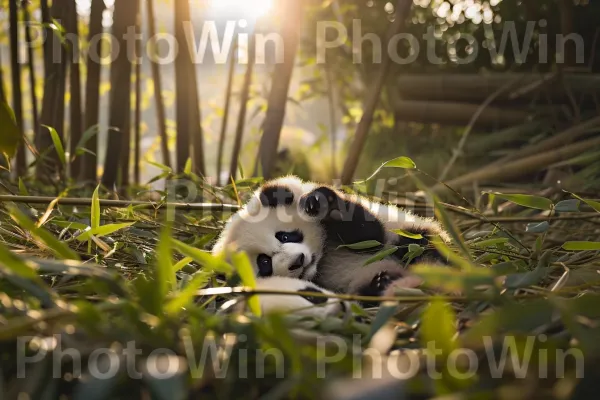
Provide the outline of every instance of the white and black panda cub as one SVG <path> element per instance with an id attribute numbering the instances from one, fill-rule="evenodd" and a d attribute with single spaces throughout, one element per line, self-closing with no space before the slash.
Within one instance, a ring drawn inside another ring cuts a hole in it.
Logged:
<path id="1" fill-rule="evenodd" d="M 440 255 L 428 243 L 428 237 L 436 236 L 448 242 L 448 235 L 435 220 L 419 217 L 395 206 L 377 203 L 360 196 L 347 194 L 327 186 L 302 181 L 293 175 L 268 182 L 256 191 L 246 205 L 227 222 L 213 249 L 213 253 L 223 253 L 229 246 L 248 254 L 258 276 L 265 280 L 273 276 L 283 276 L 311 282 L 334 292 L 375 296 L 385 294 L 387 290 L 404 285 L 408 279 L 403 260 L 408 251 L 408 246 L 413 243 L 428 247 L 424 253 L 411 262 L 415 263 L 425 259 L 440 260 Z M 399 246 L 397 251 L 384 259 L 365 266 L 366 261 L 379 251 L 382 247 L 356 251 L 342 246 L 367 241 L 377 241 L 383 245 Z M 398 229 L 423 236 L 423 239 L 411 239 L 393 232 Z M 290 281 L 278 281 L 282 289 L 296 290 L 297 284 Z"/>

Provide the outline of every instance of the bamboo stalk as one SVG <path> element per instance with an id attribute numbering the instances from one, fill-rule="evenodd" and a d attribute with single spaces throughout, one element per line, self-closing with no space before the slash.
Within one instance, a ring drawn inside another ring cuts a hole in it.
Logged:
<path id="1" fill-rule="evenodd" d="M 591 130 L 595 128 L 600 128 L 600 116 L 597 116 L 581 123 L 570 127 L 562 132 L 554 135 L 545 140 L 530 146 L 521 149 L 493 163 L 495 165 L 501 165 L 511 160 L 517 159 L 551 150 L 558 147 L 569 143 L 586 134 Z"/>
<path id="2" fill-rule="evenodd" d="M 141 44 L 141 40 L 136 40 L 136 53 L 139 57 L 138 61 L 136 62 L 134 76 L 135 74 L 135 93 L 134 116 L 134 181 L 135 185 L 139 185 L 141 181 L 141 101 L 141 88 L 142 84 L 141 79 L 141 70 L 143 57 L 141 55 L 142 46 Z M 138 12 L 136 18 L 136 35 L 141 35 L 141 17 L 142 9 L 141 4 L 138 0 Z"/>
<path id="3" fill-rule="evenodd" d="M 69 48 L 70 86 L 70 153 L 72 158 L 75 155 L 77 148 L 76 148 L 81 139 L 83 131 L 82 110 L 81 78 L 79 60 L 80 46 L 78 28 L 78 19 L 75 0 L 71 0 L 69 4 L 67 24 L 67 31 L 74 35 L 74 40 Z M 82 162 L 80 158 L 76 156 L 71 164 L 71 169 L 73 176 L 79 176 L 82 166 Z"/>
<path id="4" fill-rule="evenodd" d="M 170 207 L 181 210 L 225 211 L 235 212 L 239 209 L 239 205 L 208 203 L 159 203 L 142 201 L 128 200 L 121 200 L 99 199 L 100 207 L 122 208 L 126 208 L 130 206 L 147 209 L 160 209 Z M 46 205 L 56 200 L 58 204 L 72 206 L 91 206 L 92 202 L 92 198 L 62 198 L 39 196 L 27 196 L 5 195 L 0 195 L 0 202 L 9 202 Z"/>
<path id="5" fill-rule="evenodd" d="M 341 179 L 341 183 L 347 185 L 351 184 L 352 179 L 356 170 L 363 148 L 365 142 L 373 120 L 373 116 L 379 102 L 381 91 L 388 74 L 392 62 L 389 56 L 383 58 L 380 70 L 373 84 L 368 92 L 363 114 L 358 126 L 343 169 Z M 390 27 L 388 35 L 388 42 L 395 35 L 401 32 L 405 27 L 406 23 L 412 4 L 412 0 L 397 0 L 395 7 L 395 19 Z"/>
<path id="6" fill-rule="evenodd" d="M 230 108 L 231 98 L 235 68 L 235 60 L 236 62 L 235 53 L 238 51 L 237 40 L 235 38 L 229 58 L 229 64 L 230 62 L 228 73 L 223 116 L 218 146 L 217 162 L 216 169 L 216 185 L 221 186 L 221 177 L 223 154 L 226 137 Z"/>
<path id="7" fill-rule="evenodd" d="M 19 18 L 18 13 L 18 5 L 17 0 L 9 0 L 10 38 L 10 43 L 12 86 L 12 96 L 13 110 L 17 126 L 22 137 L 23 134 L 23 109 L 21 71 L 19 59 L 19 41 L 18 22 Z M 26 172 L 26 159 L 25 146 L 21 142 L 17 148 L 16 161 L 16 171 L 18 176 L 23 176 Z"/>
<path id="8" fill-rule="evenodd" d="M 35 61 L 33 46 L 28 45 L 28 62 L 29 74 L 30 92 L 32 107 L 32 115 L 33 131 L 35 132 L 39 127 L 39 119 L 37 98 L 36 91 Z M 32 42 L 31 30 L 29 24 L 32 22 L 28 6 L 28 0 L 23 0 L 21 4 L 23 13 L 23 17 L 25 21 L 25 32 L 26 42 L 29 44 Z"/>
<path id="9" fill-rule="evenodd" d="M 92 52 L 88 50 L 87 63 L 87 70 L 85 94 L 85 130 L 93 129 L 99 122 L 99 94 L 101 71 L 101 64 L 93 60 L 91 56 Z M 97 179 L 97 166 L 98 136 L 96 135 L 87 142 L 85 147 L 95 154 L 84 153 L 82 157 L 82 169 L 80 177 L 86 181 L 95 182 Z M 102 15 L 105 8 L 104 0 L 92 0 L 89 24 L 89 30 L 88 43 L 93 38 L 98 36 L 103 32 L 102 21 Z M 96 54 L 102 54 L 102 41 L 96 42 Z"/>
<path id="10" fill-rule="evenodd" d="M 170 152 L 168 146 L 168 140 L 166 128 L 166 116 L 164 102 L 162 95 L 162 79 L 159 65 L 151 60 L 152 79 L 154 87 L 154 94 L 156 105 L 156 111 L 158 127 L 158 131 L 161 141 L 162 161 L 165 166 L 172 167 Z M 153 0 L 147 0 L 147 22 L 150 39 L 156 37 L 155 18 Z M 153 53 L 156 54 L 155 47 Z"/>
<path id="11" fill-rule="evenodd" d="M 250 91 L 255 61 L 255 38 L 254 33 L 252 33 L 248 45 L 248 62 L 240 98 L 240 107 L 238 115 L 234 145 L 230 162 L 230 179 L 235 179 L 237 174 L 239 157 L 241 149 L 245 127 L 248 101 L 250 96 Z"/>
<path id="12" fill-rule="evenodd" d="M 301 26 L 304 12 L 302 0 L 287 0 L 282 8 L 281 34 L 285 48 L 284 61 L 275 65 L 268 103 L 259 150 L 259 159 L 262 169 L 262 173 L 265 178 L 271 178 L 272 172 L 275 165 L 281 132 L 284 122 L 290 84 L 295 64 L 296 55 L 300 37 Z"/>
<path id="13" fill-rule="evenodd" d="M 455 188 L 471 184 L 476 181 L 483 182 L 498 179 L 504 180 L 521 176 L 534 171 L 538 171 L 553 163 L 567 159 L 596 146 L 600 146 L 600 137 L 595 137 L 590 139 L 569 145 L 559 149 L 553 149 L 540 154 L 533 155 L 501 165 L 495 163 L 447 182 L 446 185 Z M 432 190 L 440 192 L 448 188 L 442 184 L 436 184 Z"/>

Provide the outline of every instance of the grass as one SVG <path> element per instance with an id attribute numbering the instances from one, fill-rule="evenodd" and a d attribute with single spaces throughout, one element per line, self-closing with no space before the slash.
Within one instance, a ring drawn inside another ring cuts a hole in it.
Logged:
<path id="1" fill-rule="evenodd" d="M 7 398 L 128 398 L 152 399 L 215 398 L 396 398 L 400 392 L 411 398 L 466 395 L 479 398 L 573 398 L 598 388 L 591 365 L 600 357 L 600 316 L 598 235 L 600 216 L 593 199 L 580 199 L 562 191 L 546 198 L 529 195 L 485 195 L 495 206 L 478 210 L 466 203 L 436 206 L 438 216 L 456 240 L 453 248 L 439 248 L 451 256 L 453 267 L 419 266 L 414 269 L 426 282 L 424 290 L 400 291 L 396 297 L 380 298 L 381 307 L 365 309 L 354 303 L 351 312 L 322 320 L 292 315 L 259 315 L 255 305 L 243 313 L 232 312 L 232 303 L 244 302 L 256 292 L 243 255 L 233 263 L 212 257 L 208 250 L 228 212 L 167 208 L 168 193 L 161 193 L 160 208 L 146 204 L 106 206 L 99 199 L 107 197 L 100 189 L 96 194 L 71 192 L 91 199 L 89 205 L 24 203 L 18 198 L 0 203 L 0 385 Z M 220 190 L 193 178 L 204 195 L 203 202 L 238 204 L 259 181 L 245 180 Z M 21 193 L 44 194 L 37 187 L 20 182 Z M 505 366 L 497 366 L 504 351 L 509 351 Z M 530 360 L 526 366 L 513 365 L 513 361 Z M 339 299 L 360 300 L 346 294 Z"/>

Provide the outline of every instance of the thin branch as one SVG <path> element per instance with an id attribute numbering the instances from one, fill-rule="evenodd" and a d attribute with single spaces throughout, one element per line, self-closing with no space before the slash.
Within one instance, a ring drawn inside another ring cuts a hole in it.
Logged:
<path id="1" fill-rule="evenodd" d="M 225 211 L 236 212 L 240 207 L 236 205 L 209 203 L 161 203 L 130 200 L 121 200 L 99 199 L 100 207 L 123 208 L 133 206 L 144 209 L 160 209 L 170 207 L 180 210 L 187 210 L 192 211 L 196 210 L 209 211 Z M 0 195 L 0 202 L 8 202 L 46 205 L 56 200 L 56 197 L 31 196 Z M 76 206 L 91 206 L 92 202 L 92 198 L 58 198 L 57 203 L 61 205 Z"/>

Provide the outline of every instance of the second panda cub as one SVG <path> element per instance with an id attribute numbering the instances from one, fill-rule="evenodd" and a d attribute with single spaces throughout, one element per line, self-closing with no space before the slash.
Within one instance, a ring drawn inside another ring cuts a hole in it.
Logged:
<path id="1" fill-rule="evenodd" d="M 387 290 L 410 279 L 404 266 L 409 244 L 417 244 L 426 248 L 424 253 L 410 262 L 414 263 L 428 259 L 437 260 L 441 258 L 429 243 L 429 238 L 435 236 L 448 242 L 448 235 L 435 220 L 419 217 L 395 206 L 372 202 L 361 196 L 349 195 L 330 187 L 302 181 L 296 177 L 291 176 L 269 181 L 255 192 L 249 202 L 228 221 L 212 252 L 218 253 L 231 246 L 247 253 L 259 277 L 284 276 L 309 280 L 324 288 L 335 292 L 376 296 L 384 294 Z M 385 246 L 398 248 L 395 252 L 382 260 L 366 265 L 367 261 Z M 344 246 L 366 241 L 378 241 L 382 246 L 361 250 L 354 250 Z M 422 235 L 422 239 L 413 239 L 397 234 L 394 229 Z"/>

